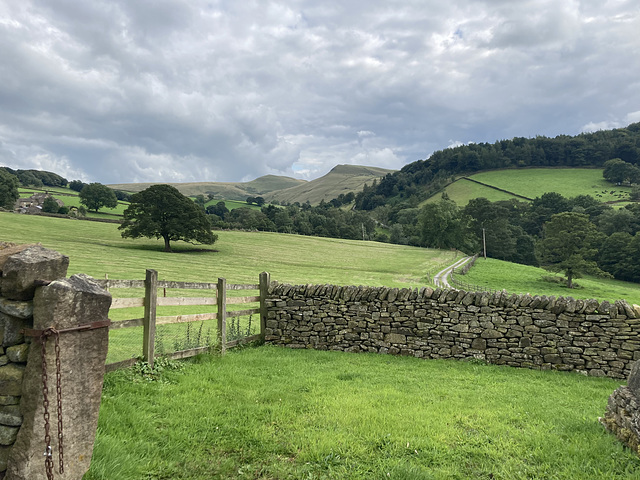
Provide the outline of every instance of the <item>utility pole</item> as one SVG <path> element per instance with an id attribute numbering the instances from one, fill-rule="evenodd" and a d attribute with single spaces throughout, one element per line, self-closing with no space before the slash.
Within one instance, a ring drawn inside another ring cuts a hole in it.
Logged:
<path id="1" fill-rule="evenodd" d="M 482 229 L 483 243 L 483 254 L 485 261 L 487 257 L 486 250 L 486 243 L 485 228 Z"/>

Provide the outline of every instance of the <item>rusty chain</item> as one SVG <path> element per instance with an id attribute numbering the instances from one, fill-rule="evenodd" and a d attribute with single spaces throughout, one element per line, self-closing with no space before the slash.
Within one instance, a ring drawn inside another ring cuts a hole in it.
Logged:
<path id="1" fill-rule="evenodd" d="M 60 350 L 59 343 L 59 332 L 53 328 L 49 328 L 42 331 L 40 336 L 42 365 L 43 403 L 44 431 L 45 429 L 45 465 L 47 480 L 53 480 L 54 476 L 53 467 L 53 460 L 50 433 L 50 425 L 48 377 L 47 371 L 46 348 L 48 337 L 53 335 L 55 339 L 56 383 L 58 434 L 59 466 L 59 474 L 64 473 L 63 456 L 63 439 L 62 420 L 61 375 Z"/>

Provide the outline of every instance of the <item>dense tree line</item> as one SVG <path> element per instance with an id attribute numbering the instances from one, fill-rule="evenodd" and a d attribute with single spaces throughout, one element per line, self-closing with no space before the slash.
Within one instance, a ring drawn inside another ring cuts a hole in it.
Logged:
<path id="1" fill-rule="evenodd" d="M 45 186 L 58 187 L 66 187 L 68 183 L 67 179 L 54 173 L 46 171 L 34 170 L 20 170 L 22 169 L 15 170 L 8 167 L 0 167 L 1 170 L 16 177 L 20 184 L 24 186 L 41 187 Z"/>
<path id="2" fill-rule="evenodd" d="M 537 167 L 603 167 L 608 160 L 615 159 L 629 164 L 628 174 L 633 176 L 633 168 L 639 168 L 640 158 L 640 123 L 635 123 L 623 128 L 582 134 L 575 136 L 560 135 L 554 138 L 539 136 L 532 138 L 516 138 L 488 143 L 470 144 L 435 152 L 426 160 L 420 160 L 406 165 L 399 171 L 387 175 L 374 185 L 365 187 L 363 191 L 356 195 L 356 208 L 362 210 L 372 210 L 379 206 L 403 202 L 418 196 L 418 200 L 425 199 L 451 180 L 453 176 L 485 170 L 508 168 Z"/>
<path id="3" fill-rule="evenodd" d="M 322 202 L 317 206 L 312 206 L 308 203 L 301 205 L 297 203 L 281 207 L 272 205 L 264 206 L 260 209 L 245 207 L 229 210 L 222 200 L 216 204 L 207 207 L 206 211 L 211 217 L 216 228 L 245 229 L 327 237 L 351 239 L 376 239 L 376 223 L 367 213 L 341 209 L 328 202 Z"/>
<path id="4" fill-rule="evenodd" d="M 573 258 L 582 271 L 609 274 L 618 279 L 640 282 L 640 204 L 631 204 L 619 209 L 615 209 L 587 195 L 567 199 L 558 193 L 547 193 L 529 203 L 516 200 L 492 202 L 484 198 L 473 199 L 462 209 L 446 197 L 435 203 L 429 203 L 417 212 L 416 220 L 408 224 L 398 224 L 393 227 L 413 234 L 412 241 L 420 246 L 443 248 L 457 248 L 472 254 L 482 251 L 484 233 L 487 255 L 493 258 L 519 263 L 539 266 L 558 265 L 566 271 L 562 262 L 554 259 L 561 245 L 575 247 L 581 258 Z M 585 244 L 578 249 L 575 244 L 580 242 Z M 546 241 L 552 236 L 554 241 Z"/>

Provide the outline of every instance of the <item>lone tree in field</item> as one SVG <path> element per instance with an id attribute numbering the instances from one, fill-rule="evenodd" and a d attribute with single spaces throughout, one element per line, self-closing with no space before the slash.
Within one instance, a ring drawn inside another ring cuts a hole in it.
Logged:
<path id="1" fill-rule="evenodd" d="M 169 185 L 154 185 L 132 196 L 130 205 L 124 212 L 124 220 L 119 227 L 123 238 L 131 238 L 148 237 L 163 238 L 165 243 L 165 252 L 171 252 L 170 242 L 181 240 L 189 243 L 212 244 L 217 240 L 217 236 L 211 232 L 211 223 L 203 210 L 187 197 L 183 195 L 175 188 Z"/>
<path id="2" fill-rule="evenodd" d="M 82 188 L 79 194 L 80 203 L 86 206 L 88 210 L 94 210 L 96 213 L 101 207 L 113 208 L 117 207 L 117 198 L 115 193 L 111 188 L 99 183 L 91 183 Z"/>
<path id="3" fill-rule="evenodd" d="M 540 263 L 543 268 L 553 271 L 563 272 L 567 279 L 567 288 L 573 288 L 573 278 L 579 278 L 581 273 L 585 273 L 604 276 L 609 275 L 598 267 L 595 260 L 598 255 L 598 250 L 605 237 L 589 219 L 588 215 L 572 212 L 563 212 L 552 216 L 550 221 L 544 224 L 544 236 L 537 246 L 536 253 Z"/>

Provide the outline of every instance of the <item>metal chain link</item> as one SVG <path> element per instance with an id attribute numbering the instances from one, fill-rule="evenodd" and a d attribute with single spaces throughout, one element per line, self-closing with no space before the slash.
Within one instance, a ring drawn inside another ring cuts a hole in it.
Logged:
<path id="1" fill-rule="evenodd" d="M 43 410 L 45 437 L 45 467 L 47 480 L 53 480 L 54 476 L 53 467 L 53 460 L 50 433 L 49 393 L 48 384 L 46 353 L 46 343 L 49 336 L 54 335 L 55 339 L 56 384 L 58 424 L 59 474 L 64 473 L 63 456 L 62 405 L 61 376 L 61 369 L 59 339 L 59 332 L 53 328 L 49 328 L 42 331 L 40 338 L 41 344 L 42 370 L 43 398 Z"/>
<path id="2" fill-rule="evenodd" d="M 44 411 L 43 415 L 44 419 L 45 441 L 45 450 L 44 454 L 45 458 L 45 466 L 47 478 L 49 480 L 53 480 L 53 465 L 51 449 L 51 442 L 49 430 L 49 426 L 50 416 L 49 412 L 48 387 L 46 351 L 46 343 L 49 332 L 44 330 L 40 338 L 41 344 L 42 373 L 43 393 L 43 403 Z"/>
<path id="3" fill-rule="evenodd" d="M 58 424 L 58 438 L 59 460 L 59 473 L 64 474 L 63 451 L 63 430 L 62 407 L 61 371 L 60 351 L 59 340 L 59 333 L 56 331 L 55 338 L 55 346 L 56 368 L 56 382 L 57 402 Z"/>

